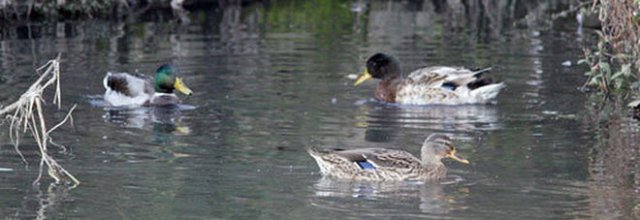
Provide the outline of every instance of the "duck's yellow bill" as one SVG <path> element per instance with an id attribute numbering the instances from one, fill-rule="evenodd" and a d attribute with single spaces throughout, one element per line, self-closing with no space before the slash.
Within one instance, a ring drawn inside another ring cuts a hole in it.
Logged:
<path id="1" fill-rule="evenodd" d="M 176 126 L 175 128 L 175 132 L 178 134 L 183 135 L 187 135 L 191 133 L 191 131 L 189 127 L 185 126 Z"/>
<path id="2" fill-rule="evenodd" d="M 461 157 L 456 154 L 456 150 L 455 149 L 451 151 L 447 156 L 447 157 L 457 161 L 461 163 L 468 164 L 469 164 L 469 161 Z"/>
<path id="3" fill-rule="evenodd" d="M 192 95 L 192 90 L 185 85 L 183 81 L 180 77 L 176 77 L 174 84 L 174 88 L 180 92 L 186 95 Z"/>
<path id="4" fill-rule="evenodd" d="M 372 78 L 373 77 L 369 74 L 368 70 L 364 69 L 366 70 L 359 76 L 354 84 L 354 86 L 357 86 L 367 80 Z"/>

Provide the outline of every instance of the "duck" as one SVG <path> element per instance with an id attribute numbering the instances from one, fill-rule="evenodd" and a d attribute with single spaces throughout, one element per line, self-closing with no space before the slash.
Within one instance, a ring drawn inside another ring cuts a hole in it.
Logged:
<path id="1" fill-rule="evenodd" d="M 187 87 L 181 77 L 178 76 L 178 71 L 176 67 L 170 64 L 164 64 L 158 68 L 153 79 L 151 77 L 137 73 L 116 73 L 108 72 L 104 78 L 103 83 L 105 90 L 104 99 L 107 104 L 113 107 L 120 107 L 125 106 L 129 107 L 150 106 L 167 106 L 180 104 L 181 102 L 177 95 L 173 93 L 175 90 L 189 96 L 193 93 L 191 89 Z"/>
<path id="2" fill-rule="evenodd" d="M 506 87 L 503 82 L 495 82 L 490 78 L 483 76 L 492 68 L 490 67 L 475 71 L 460 67 L 436 66 L 426 67 L 415 70 L 409 74 L 406 78 L 401 75 L 400 62 L 393 56 L 382 53 L 376 53 L 369 58 L 366 62 L 366 67 L 362 74 L 356 79 L 354 86 L 357 86 L 366 81 L 373 78 L 380 80 L 374 94 L 375 99 L 383 102 L 410 105 L 451 105 L 474 104 L 482 104 L 493 103 L 501 89 Z"/>
<path id="3" fill-rule="evenodd" d="M 311 147 L 307 149 L 308 154 L 316 161 L 322 175 L 326 177 L 359 181 L 432 181 L 441 179 L 446 176 L 447 169 L 441 160 L 445 158 L 450 158 L 454 160 L 469 165 L 469 161 L 458 155 L 455 147 L 450 136 L 439 133 L 434 133 L 427 137 L 422 145 L 420 159 L 405 151 L 385 148 L 339 149 L 322 149 L 315 147 Z"/>

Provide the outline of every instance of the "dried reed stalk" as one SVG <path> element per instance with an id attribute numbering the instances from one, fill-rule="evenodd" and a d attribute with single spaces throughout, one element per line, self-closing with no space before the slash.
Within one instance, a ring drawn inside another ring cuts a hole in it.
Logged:
<path id="1" fill-rule="evenodd" d="M 10 138 L 16 150 L 23 160 L 25 160 L 19 148 L 21 134 L 26 133 L 29 131 L 39 147 L 41 157 L 39 174 L 34 184 L 40 183 L 45 166 L 46 165 L 48 175 L 54 179 L 56 184 L 60 184 L 63 181 L 71 183 L 74 188 L 80 183 L 74 176 L 65 169 L 53 158 L 48 153 L 48 143 L 65 149 L 62 145 L 55 144 L 52 140 L 50 134 L 68 120 L 72 120 L 71 114 L 77 105 L 74 105 L 63 120 L 51 128 L 47 129 L 42 105 L 44 101 L 43 96 L 44 91 L 51 86 L 55 87 L 53 102 L 60 110 L 61 106 L 60 69 L 60 54 L 58 57 L 48 62 L 35 71 L 39 73 L 45 70 L 36 81 L 22 94 L 18 100 L 11 104 L 0 109 L 0 115 L 7 115 L 6 117 L 10 122 Z"/>

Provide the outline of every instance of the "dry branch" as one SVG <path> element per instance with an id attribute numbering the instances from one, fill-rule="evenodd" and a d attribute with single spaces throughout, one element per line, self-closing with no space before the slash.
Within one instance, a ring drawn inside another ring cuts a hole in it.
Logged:
<path id="1" fill-rule="evenodd" d="M 29 131 L 39 147 L 41 159 L 40 162 L 40 172 L 34 184 L 39 183 L 46 164 L 47 174 L 54 179 L 56 184 L 66 181 L 64 183 L 72 183 L 72 187 L 78 186 L 79 181 L 65 169 L 52 157 L 48 153 L 48 144 L 58 145 L 52 142 L 50 133 L 71 118 L 71 112 L 76 108 L 75 104 L 70 110 L 66 117 L 56 125 L 49 129 L 47 129 L 44 113 L 43 104 L 44 100 L 42 96 L 45 90 L 50 86 L 54 86 L 55 90 L 54 96 L 52 101 L 60 110 L 61 106 L 60 79 L 60 55 L 57 58 L 49 61 L 41 67 L 36 70 L 36 72 L 42 72 L 40 76 L 20 97 L 17 101 L 0 109 L 0 115 L 5 115 L 10 122 L 10 138 L 20 156 L 24 159 L 19 149 L 19 143 L 21 135 Z"/>

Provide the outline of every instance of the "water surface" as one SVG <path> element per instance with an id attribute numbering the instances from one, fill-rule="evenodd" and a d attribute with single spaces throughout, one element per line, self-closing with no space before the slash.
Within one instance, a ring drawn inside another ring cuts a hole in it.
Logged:
<path id="1" fill-rule="evenodd" d="M 639 125 L 617 107 L 595 105 L 597 99 L 578 91 L 585 69 L 575 64 L 594 35 L 586 30 L 580 33 L 570 18 L 557 20 L 549 24 L 507 25 L 524 21 L 507 15 L 495 21 L 455 19 L 456 8 L 446 12 L 430 2 L 374 1 L 369 4 L 346 1 L 275 1 L 269 4 L 232 5 L 192 11 L 190 24 L 161 16 L 124 22 L 93 21 L 37 24 L 9 27 L 0 43 L 0 100 L 3 104 L 15 99 L 35 79 L 33 69 L 62 52 L 63 98 L 66 107 L 77 102 L 73 126 L 64 126 L 53 135 L 69 152 L 51 151 L 61 164 L 83 182 L 73 190 L 30 185 L 37 175 L 38 156 L 34 143 L 27 141 L 20 146 L 30 165 L 23 164 L 4 133 L 0 154 L 0 214 L 6 218 L 196 219 L 407 218 L 497 219 L 544 218 L 563 219 L 588 218 L 632 218 L 637 213 L 639 178 L 635 176 Z M 495 105 L 437 106 L 419 107 L 386 105 L 370 101 L 375 84 L 370 82 L 355 88 L 347 75 L 360 72 L 367 57 L 376 52 L 395 54 L 403 63 L 404 72 L 426 65 L 493 66 L 492 75 L 508 84 Z M 460 153 L 472 161 L 469 166 L 445 160 L 451 172 L 442 183 L 375 183 L 322 179 L 313 159 L 305 153 L 305 147 L 311 145 L 344 147 L 393 147 L 417 154 L 422 140 L 435 131 L 454 135 Z M 182 100 L 195 108 L 186 110 L 164 109 L 115 110 L 94 106 L 91 101 L 103 93 L 102 78 L 107 71 L 153 72 L 162 63 L 176 63 L 195 94 Z M 66 112 L 49 106 L 48 120 L 61 120 Z M 601 108 L 612 108 L 610 117 L 601 120 Z M 571 66 L 561 64 L 570 60 Z"/>

